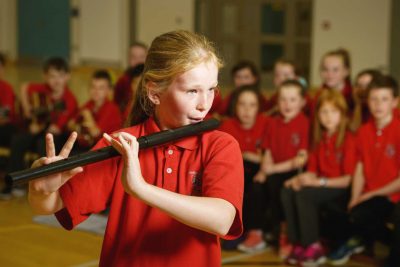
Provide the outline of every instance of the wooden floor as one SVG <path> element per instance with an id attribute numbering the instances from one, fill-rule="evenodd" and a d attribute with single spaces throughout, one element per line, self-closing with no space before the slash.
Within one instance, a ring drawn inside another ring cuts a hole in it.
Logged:
<path id="1" fill-rule="evenodd" d="M 72 231 L 36 224 L 32 220 L 33 215 L 25 198 L 15 198 L 9 201 L 0 201 L 0 267 L 51 267 L 55 266 L 64 267 L 88 267 L 97 266 L 101 248 L 102 240 L 101 236 L 76 230 Z M 222 265 L 234 267 L 253 266 L 285 266 L 279 259 L 273 250 L 268 250 L 261 253 L 252 255 L 238 252 L 223 252 Z M 370 263 L 362 259 L 356 262 L 352 262 L 344 266 L 353 267 L 357 267 L 376 266 L 376 264 Z"/>
<path id="2" fill-rule="evenodd" d="M 85 232 L 73 231 L 69 232 L 60 228 L 53 228 L 32 223 L 32 214 L 25 198 L 16 198 L 9 201 L 0 201 L 0 267 L 42 267 L 65 266 L 86 267 L 97 266 L 103 237 Z M 272 250 L 254 255 L 244 254 L 237 252 L 223 252 L 223 258 L 222 265 L 227 266 L 285 266 Z M 17 96 L 20 85 L 27 81 L 41 81 L 41 66 L 14 66 L 6 68 L 5 79 L 15 86 Z M 73 68 L 70 86 L 81 104 L 87 100 L 87 88 L 93 68 Z M 373 263 L 368 263 L 361 259 L 346 265 L 353 267 L 370 267 L 377 265 Z M 116 77 L 122 70 L 112 70 Z"/>

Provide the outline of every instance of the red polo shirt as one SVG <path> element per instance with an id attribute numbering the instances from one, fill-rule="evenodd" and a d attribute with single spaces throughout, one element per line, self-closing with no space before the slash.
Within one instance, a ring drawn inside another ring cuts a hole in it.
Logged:
<path id="1" fill-rule="evenodd" d="M 51 97 L 51 88 L 46 84 L 32 84 L 34 83 L 28 85 L 28 95 L 31 97 L 33 93 L 37 93 L 42 94 L 48 96 L 52 104 L 60 103 L 64 106 L 62 110 L 53 110 L 50 114 L 51 122 L 58 126 L 61 130 L 65 127 L 69 119 L 76 113 L 78 106 L 76 99 L 68 87 L 64 88 L 64 93 L 60 99 L 56 100 Z"/>
<path id="2" fill-rule="evenodd" d="M 123 167 L 121 156 L 86 166 L 83 173 L 78 174 L 59 190 L 65 207 L 55 215 L 66 229 L 71 229 L 84 220 L 92 213 L 100 212 L 110 205 L 110 213 L 101 253 L 100 266 L 112 266 L 116 267 L 129 266 L 221 266 L 221 258 L 219 237 L 180 223 L 157 208 L 153 208 L 124 192 L 120 178 Z M 213 131 L 186 138 L 167 145 L 140 150 L 139 158 L 144 179 L 150 184 L 184 195 L 221 198 L 231 203 L 236 209 L 236 216 L 229 232 L 224 238 L 231 239 L 238 237 L 242 231 L 241 215 L 243 190 L 243 166 L 239 145 L 230 135 L 217 131 Z M 138 137 L 160 131 L 154 120 L 151 118 L 141 124 L 122 130 Z M 106 146 L 106 142 L 103 138 L 95 147 L 95 149 Z"/>
<path id="3" fill-rule="evenodd" d="M 329 178 L 336 178 L 345 175 L 353 175 L 356 163 L 356 150 L 354 137 L 350 132 L 346 132 L 342 145 L 338 148 L 336 147 L 337 133 L 330 137 L 325 133 L 322 139 L 318 145 L 312 151 L 309 156 L 307 170 L 321 176 Z"/>
<path id="4" fill-rule="evenodd" d="M 231 118 L 224 121 L 220 128 L 220 130 L 228 133 L 232 135 L 239 143 L 242 152 L 248 151 L 249 152 L 257 152 L 261 148 L 262 138 L 265 136 L 266 132 L 268 117 L 262 114 L 258 114 L 256 120 L 256 121 L 252 128 L 248 129 L 244 129 L 237 118 Z"/>
<path id="5" fill-rule="evenodd" d="M 360 127 L 357 133 L 357 150 L 358 160 L 362 161 L 363 166 L 365 183 L 364 192 L 372 191 L 380 188 L 390 183 L 399 177 L 400 163 L 400 120 L 396 119 L 392 119 L 392 121 L 384 128 L 380 130 L 377 129 L 373 120 L 370 120 L 365 124 Z M 390 196 L 391 200 L 397 202 L 400 198 L 400 192 Z"/>
<path id="6" fill-rule="evenodd" d="M 106 100 L 100 108 L 96 111 L 94 110 L 95 106 L 94 102 L 90 99 L 80 110 L 86 109 L 90 110 L 93 116 L 97 126 L 102 133 L 111 133 L 121 128 L 122 124 L 122 119 L 121 114 L 117 105 L 113 101 Z"/>
<path id="7" fill-rule="evenodd" d="M 15 95 L 12 86 L 7 82 L 3 80 L 0 80 L 0 109 L 2 109 L 1 113 L 6 113 L 8 118 L 10 119 L 10 122 L 15 122 Z"/>
<path id="8" fill-rule="evenodd" d="M 301 112 L 297 116 L 290 121 L 289 122 L 285 122 L 283 117 L 279 115 L 270 119 L 269 124 L 267 128 L 267 133 L 263 141 L 262 148 L 266 150 L 270 150 L 275 164 L 277 163 L 285 161 L 295 157 L 298 154 L 299 150 L 305 149 L 306 150 L 308 149 L 309 127 L 309 121 L 307 117 Z"/>

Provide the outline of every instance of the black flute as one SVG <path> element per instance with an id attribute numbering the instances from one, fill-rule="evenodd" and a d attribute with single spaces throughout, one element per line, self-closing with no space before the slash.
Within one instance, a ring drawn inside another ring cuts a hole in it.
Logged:
<path id="1" fill-rule="evenodd" d="M 52 174 L 72 169 L 76 167 L 82 166 L 114 157 L 121 154 L 111 146 L 108 146 L 100 149 L 83 153 L 58 161 L 40 167 L 13 172 L 6 175 L 6 181 L 7 185 L 12 186 L 23 184 L 32 180 Z M 168 143 L 188 136 L 196 135 L 203 132 L 215 129 L 219 126 L 220 122 L 214 118 L 194 124 L 188 125 L 171 130 L 167 130 L 140 137 L 137 140 L 139 144 L 139 149 L 142 149 Z"/>

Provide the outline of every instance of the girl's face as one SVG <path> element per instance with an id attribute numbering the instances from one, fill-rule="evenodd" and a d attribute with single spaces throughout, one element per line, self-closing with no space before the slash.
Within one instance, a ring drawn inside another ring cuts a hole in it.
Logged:
<path id="1" fill-rule="evenodd" d="M 212 105 L 215 90 L 218 84 L 218 69 L 215 62 L 209 62 L 200 64 L 188 71 L 176 76 L 166 90 L 160 93 L 153 93 L 149 92 L 149 96 L 152 102 L 156 105 L 155 114 L 161 130 L 177 128 L 186 125 L 196 123 L 202 121 L 208 112 Z"/>
<path id="2" fill-rule="evenodd" d="M 241 86 L 248 85 L 254 85 L 257 81 L 257 79 L 253 74 L 249 68 L 245 68 L 238 70 L 234 75 L 233 79 L 234 83 L 234 87 L 237 88 Z"/>
<path id="3" fill-rule="evenodd" d="M 273 81 L 276 88 L 280 86 L 284 81 L 291 79 L 295 79 L 296 77 L 294 69 L 292 65 L 288 64 L 279 63 L 275 65 L 274 72 L 274 76 Z"/>
<path id="4" fill-rule="evenodd" d="M 242 125 L 251 126 L 254 124 L 259 108 L 259 104 L 258 99 L 256 94 L 250 91 L 245 91 L 240 94 L 240 95 L 237 102 L 236 109 L 236 115 Z"/>
<path id="5" fill-rule="evenodd" d="M 345 80 L 348 75 L 349 75 L 349 71 L 344 65 L 343 59 L 339 56 L 326 56 L 323 60 L 321 68 L 321 77 L 323 81 L 329 88 L 341 90 L 344 86 Z"/>
<path id="6" fill-rule="evenodd" d="M 319 120 L 322 125 L 327 131 L 329 133 L 333 133 L 337 130 L 341 120 L 341 113 L 339 109 L 331 102 L 324 102 L 320 108 L 318 112 Z"/>
<path id="7" fill-rule="evenodd" d="M 372 90 L 369 93 L 368 99 L 368 103 L 369 109 L 375 120 L 381 121 L 386 119 L 390 116 L 391 116 L 394 108 L 397 107 L 398 102 L 397 98 L 394 97 L 392 91 L 388 88 L 380 88 Z"/>
<path id="8" fill-rule="evenodd" d="M 279 93 L 278 104 L 279 110 L 281 114 L 286 120 L 290 120 L 297 116 L 302 109 L 305 103 L 303 98 L 300 92 L 300 88 L 299 88 L 295 86 L 287 86 L 280 88 Z"/>

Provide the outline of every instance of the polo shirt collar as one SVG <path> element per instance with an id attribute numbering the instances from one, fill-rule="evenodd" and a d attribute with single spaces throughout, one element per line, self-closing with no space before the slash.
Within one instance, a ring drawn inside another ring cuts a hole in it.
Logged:
<path id="1" fill-rule="evenodd" d="M 197 136 L 188 136 L 190 137 L 183 138 L 175 141 L 171 143 L 169 143 L 169 145 L 173 145 L 184 149 L 193 150 L 197 148 L 199 144 L 199 137 Z M 151 134 L 158 132 L 160 132 L 160 129 L 153 117 L 153 115 L 146 120 L 144 124 L 146 135 Z"/>

